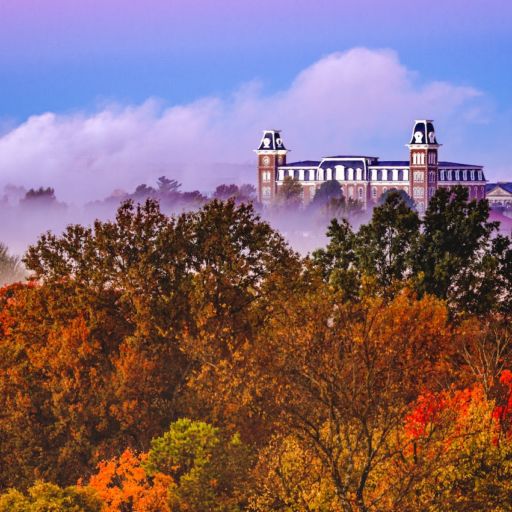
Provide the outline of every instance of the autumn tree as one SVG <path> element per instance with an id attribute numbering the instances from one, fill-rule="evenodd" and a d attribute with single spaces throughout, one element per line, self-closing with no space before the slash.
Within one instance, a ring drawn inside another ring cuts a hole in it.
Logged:
<path id="1" fill-rule="evenodd" d="M 62 488 L 50 483 L 38 482 L 30 488 L 26 494 L 14 489 L 9 490 L 4 494 L 0 495 L 0 512 L 36 512 L 45 511 L 68 512 L 99 512 L 103 510 L 101 500 L 89 489 L 85 489 L 78 487 L 72 487 Z"/>
<path id="2" fill-rule="evenodd" d="M 1 486 L 27 486 L 40 477 L 63 485 L 73 483 L 80 476 L 86 478 L 100 459 L 108 459 L 126 449 L 148 450 L 150 440 L 185 412 L 234 426 L 233 417 L 241 418 L 235 426 L 245 433 L 256 425 L 248 410 L 239 414 L 222 406 L 222 400 L 211 400 L 209 370 L 222 365 L 224 360 L 236 359 L 239 349 L 254 338 L 269 309 L 286 288 L 291 290 L 301 271 L 300 259 L 289 249 L 279 234 L 257 217 L 250 205 L 213 201 L 197 212 L 167 218 L 153 200 L 141 205 L 123 204 L 114 221 L 95 223 L 94 227 L 71 226 L 59 237 L 48 232 L 28 252 L 25 261 L 37 284 L 8 289 L 0 299 L 0 353 L 0 403 L 3 413 L 0 419 Z"/>
<path id="3" fill-rule="evenodd" d="M 442 303 L 430 297 L 417 301 L 412 293 L 404 291 L 389 303 L 381 298 L 366 298 L 356 303 L 344 301 L 328 287 L 320 286 L 298 297 L 290 298 L 276 309 L 258 338 L 258 342 L 244 353 L 245 364 L 235 382 L 243 375 L 252 375 L 244 380 L 248 389 L 244 395 L 254 397 L 253 407 L 264 407 L 267 415 L 275 423 L 274 432 L 283 432 L 297 440 L 302 452 L 314 455 L 328 481 L 325 488 L 330 488 L 337 508 L 344 511 L 378 510 L 379 494 L 375 492 L 380 468 L 397 453 L 396 438 L 409 405 L 425 386 L 438 386 L 451 380 L 449 359 L 454 350 L 447 322 L 447 311 Z"/>
<path id="4" fill-rule="evenodd" d="M 123 512 L 127 511 L 140 512 L 170 512 L 169 499 L 174 487 L 173 479 L 168 475 L 156 472 L 150 476 L 146 471 L 143 465 L 147 458 L 147 454 L 137 454 L 128 448 L 119 457 L 98 463 L 98 472 L 92 475 L 85 489 L 92 489 L 101 500 L 103 504 L 102 512 Z"/>

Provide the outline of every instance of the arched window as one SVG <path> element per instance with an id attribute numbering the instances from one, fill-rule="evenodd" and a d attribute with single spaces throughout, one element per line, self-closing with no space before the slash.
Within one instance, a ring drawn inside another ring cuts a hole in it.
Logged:
<path id="1" fill-rule="evenodd" d="M 445 181 L 445 172 L 446 171 L 442 170 L 440 172 L 440 179 L 441 181 Z"/>
<path id="2" fill-rule="evenodd" d="M 353 186 L 349 186 L 348 189 L 348 194 L 350 198 L 353 198 L 354 196 L 354 188 Z"/>
<path id="3" fill-rule="evenodd" d="M 318 171 L 318 180 L 320 181 L 324 181 L 324 169 L 322 168 L 321 167 Z"/>
<path id="4" fill-rule="evenodd" d="M 377 196 L 377 189 L 376 187 L 372 187 L 372 198 L 374 198 L 374 200 Z"/>
<path id="5" fill-rule="evenodd" d="M 356 180 L 361 181 L 362 179 L 362 170 L 361 168 L 357 168 L 356 171 Z"/>
<path id="6" fill-rule="evenodd" d="M 343 180 L 345 179 L 344 172 L 344 166 L 336 166 L 335 171 L 335 175 L 337 180 Z"/>
<path id="7" fill-rule="evenodd" d="M 348 171 L 348 178 L 347 178 L 349 181 L 353 181 L 354 179 L 354 170 L 353 168 L 349 168 Z"/>
<path id="8" fill-rule="evenodd" d="M 363 198 L 363 187 L 359 187 L 358 190 L 358 196 L 361 201 Z"/>
<path id="9" fill-rule="evenodd" d="M 453 181 L 453 174 L 452 170 L 449 170 L 448 173 L 448 181 Z"/>
<path id="10" fill-rule="evenodd" d="M 390 178 L 388 178 L 388 173 L 387 169 L 384 169 L 380 172 L 382 172 L 382 180 L 384 181 L 386 181 Z"/>
<path id="11" fill-rule="evenodd" d="M 310 169 L 309 172 L 309 180 L 311 181 L 315 181 L 315 171 L 314 169 Z"/>
<path id="12" fill-rule="evenodd" d="M 330 168 L 329 167 L 326 171 L 326 180 L 332 180 L 332 169 Z"/>

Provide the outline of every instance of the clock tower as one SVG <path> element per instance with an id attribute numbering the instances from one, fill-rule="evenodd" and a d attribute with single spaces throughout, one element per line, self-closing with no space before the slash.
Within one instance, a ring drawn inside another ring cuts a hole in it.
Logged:
<path id="1" fill-rule="evenodd" d="M 432 120 L 416 120 L 410 142 L 407 146 L 410 152 L 410 170 L 409 174 L 410 188 L 410 195 L 415 202 L 419 213 L 424 214 L 429 201 L 434 194 L 437 188 L 438 178 L 438 149 L 440 146 L 437 141 Z"/>
<path id="2" fill-rule="evenodd" d="M 286 164 L 286 156 L 288 152 L 281 138 L 279 130 L 265 130 L 258 149 L 255 151 L 258 157 L 257 178 L 258 201 L 265 205 L 269 205 L 275 200 L 276 190 L 277 167 Z"/>

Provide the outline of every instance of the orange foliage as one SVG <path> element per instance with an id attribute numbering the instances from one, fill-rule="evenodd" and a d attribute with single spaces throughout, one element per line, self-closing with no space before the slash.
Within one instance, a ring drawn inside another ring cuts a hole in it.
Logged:
<path id="1" fill-rule="evenodd" d="M 101 462 L 98 466 L 98 473 L 92 476 L 89 482 L 89 487 L 93 488 L 104 503 L 103 512 L 123 512 L 127 510 L 135 512 L 170 512 L 168 501 L 169 492 L 173 485 L 173 479 L 169 476 L 159 473 L 149 477 L 141 464 L 147 459 L 147 454 L 137 455 L 128 448 L 120 457 L 107 461 Z"/>

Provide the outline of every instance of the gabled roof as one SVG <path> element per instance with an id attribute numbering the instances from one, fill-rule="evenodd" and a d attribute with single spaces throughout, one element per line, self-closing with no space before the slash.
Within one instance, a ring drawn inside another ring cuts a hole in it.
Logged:
<path id="1" fill-rule="evenodd" d="M 512 182 L 500 182 L 496 183 L 488 183 L 486 186 L 486 193 L 488 194 L 497 187 L 499 187 L 511 194 L 512 194 Z"/>

